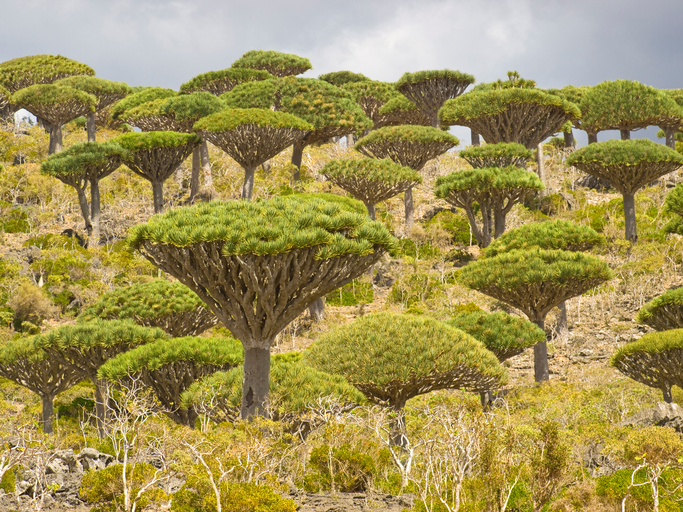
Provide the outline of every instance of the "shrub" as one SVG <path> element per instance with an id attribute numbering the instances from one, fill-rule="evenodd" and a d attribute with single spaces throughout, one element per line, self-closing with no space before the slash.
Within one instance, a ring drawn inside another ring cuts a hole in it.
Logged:
<path id="1" fill-rule="evenodd" d="M 361 304 L 367 304 L 373 302 L 373 288 L 371 283 L 354 280 L 352 282 L 328 294 L 325 299 L 327 304 L 331 306 L 355 306 Z"/>
<path id="2" fill-rule="evenodd" d="M 79 492 L 80 497 L 87 503 L 93 505 L 92 512 L 117 512 L 121 510 L 123 505 L 122 464 L 114 464 L 100 470 L 85 472 Z M 150 479 L 156 470 L 152 465 L 144 463 L 131 467 L 134 485 L 132 492 L 133 497 L 140 490 L 140 486 Z M 164 492 L 159 489 L 151 489 L 144 492 L 142 496 L 138 501 L 138 510 L 142 510 L 146 507 L 155 504 L 160 504 L 166 496 Z"/>
<path id="3" fill-rule="evenodd" d="M 55 308 L 51 301 L 43 292 L 40 288 L 29 283 L 22 283 L 13 294 L 8 303 L 14 312 L 15 322 L 15 327 L 21 326 L 22 322 L 26 321 L 36 325 L 41 324 L 43 320 L 52 317 L 55 313 Z"/>
<path id="4" fill-rule="evenodd" d="M 319 492 L 323 490 L 329 490 L 343 492 L 365 492 L 371 479 L 376 471 L 374 460 L 370 455 L 354 449 L 346 443 L 338 447 L 332 447 L 326 444 L 318 446 L 311 451 L 309 462 L 314 471 L 306 475 L 304 479 L 304 489 L 308 492 Z"/>
<path id="5" fill-rule="evenodd" d="M 223 482 L 222 486 L 221 504 L 223 512 L 296 512 L 296 505 L 293 500 L 281 497 L 269 486 L 250 483 L 232 483 L 228 485 Z M 175 493 L 171 506 L 171 512 L 216 512 L 215 498 L 207 478 L 189 478 L 180 490 Z"/>

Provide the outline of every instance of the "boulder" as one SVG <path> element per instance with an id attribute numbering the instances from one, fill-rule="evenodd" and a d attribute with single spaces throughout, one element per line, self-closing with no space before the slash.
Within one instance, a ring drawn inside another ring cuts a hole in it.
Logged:
<path id="1" fill-rule="evenodd" d="M 678 404 L 661 402 L 654 407 L 640 412 L 626 419 L 618 425 L 622 426 L 647 427 L 650 426 L 662 426 L 672 428 L 678 432 L 683 434 L 683 409 Z"/>

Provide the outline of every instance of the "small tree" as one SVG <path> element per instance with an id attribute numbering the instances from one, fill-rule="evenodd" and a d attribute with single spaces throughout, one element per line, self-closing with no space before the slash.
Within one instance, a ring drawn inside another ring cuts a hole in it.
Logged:
<path id="1" fill-rule="evenodd" d="M 56 178 L 75 189 L 77 193 L 81 211 L 90 240 L 95 247 L 100 244 L 100 224 L 101 210 L 99 182 L 120 167 L 122 158 L 126 155 L 126 151 L 120 146 L 114 142 L 97 143 L 92 142 L 74 144 L 65 151 L 51 156 L 41 164 L 42 173 Z M 90 206 L 85 193 L 85 189 L 88 182 L 90 186 Z"/>
<path id="2" fill-rule="evenodd" d="M 683 388 L 683 329 L 674 329 L 646 334 L 636 341 L 630 342 L 616 351 L 609 363 L 618 370 L 632 379 L 648 386 L 662 391 L 664 402 L 672 403 L 671 386 L 676 385 Z"/>
<path id="3" fill-rule="evenodd" d="M 42 399 L 42 411 L 41 420 L 43 432 L 50 435 L 53 431 L 52 424 L 52 418 L 54 410 L 53 402 L 56 395 L 67 390 L 87 377 L 84 372 L 63 361 L 49 357 L 46 352 L 35 345 L 33 338 L 19 338 L 6 343 L 0 347 L 0 375 L 36 393 Z"/>
<path id="4" fill-rule="evenodd" d="M 252 108 L 254 109 L 228 109 L 200 120 L 195 125 L 201 136 L 223 150 L 242 166 L 245 171 L 245 178 L 242 190 L 242 199 L 251 199 L 256 168 L 302 138 L 311 127 L 310 124 L 292 115 L 281 112 Z"/>
<path id="5" fill-rule="evenodd" d="M 372 127 L 372 122 L 365 115 L 359 106 L 346 91 L 321 80 L 301 78 L 287 77 L 279 80 L 268 80 L 239 85 L 222 97 L 231 108 L 259 108 L 276 110 L 299 117 L 311 125 L 300 139 L 294 142 L 292 158 L 292 162 L 299 170 L 302 162 L 303 149 L 309 145 L 327 142 L 331 138 L 364 131 Z M 294 178 L 299 180 L 298 170 Z"/>
<path id="6" fill-rule="evenodd" d="M 637 242 L 637 233 L 635 203 L 635 193 L 649 183 L 680 168 L 683 164 L 683 156 L 667 147 L 644 139 L 637 140 L 613 140 L 589 145 L 574 152 L 566 160 L 567 165 L 574 166 L 587 173 L 610 182 L 623 196 L 625 222 L 625 235 L 626 239 L 633 242 Z"/>
<path id="7" fill-rule="evenodd" d="M 65 78 L 60 80 L 55 84 L 73 88 L 91 94 L 97 98 L 97 103 L 94 110 L 87 113 L 87 122 L 86 127 L 89 142 L 95 142 L 96 138 L 96 113 L 100 112 L 127 96 L 131 92 L 131 88 L 126 84 L 122 82 L 115 82 L 87 75 L 81 75 Z"/>
<path id="8" fill-rule="evenodd" d="M 397 97 L 405 99 L 395 88 L 394 84 L 384 82 L 369 80 L 349 82 L 342 85 L 343 89 L 348 91 L 361 108 L 367 117 L 371 119 L 374 124 L 373 129 L 376 129 L 387 124 L 386 116 L 380 115 L 380 109 L 390 100 Z"/>
<path id="9" fill-rule="evenodd" d="M 48 154 L 52 154 L 62 150 L 62 126 L 68 122 L 94 111 L 98 99 L 92 94 L 69 87 L 51 84 L 45 85 L 34 85 L 20 90 L 12 95 L 10 102 L 29 111 L 47 123 L 50 136 Z"/>
<path id="10" fill-rule="evenodd" d="M 644 305 L 638 312 L 636 319 L 639 323 L 648 325 L 658 331 L 663 331 L 683 328 L 683 287 L 669 290 Z"/>
<path id="11" fill-rule="evenodd" d="M 218 319 L 199 298 L 195 293 L 181 283 L 158 279 L 147 283 L 136 284 L 124 288 L 120 288 L 104 294 L 97 303 L 85 310 L 79 317 L 79 322 L 87 322 L 98 318 L 106 320 L 124 320 L 129 319 L 142 326 L 160 328 L 173 337 L 197 336 L 218 323 Z"/>
<path id="12" fill-rule="evenodd" d="M 505 167 L 514 166 L 522 168 L 526 168 L 526 162 L 532 158 L 533 153 L 522 145 L 517 143 L 499 143 L 495 144 L 487 144 L 483 146 L 476 146 L 460 151 L 459 156 L 467 161 L 473 168 L 498 167 Z"/>
<path id="13" fill-rule="evenodd" d="M 403 74 L 396 84 L 397 89 L 411 101 L 430 119 L 431 127 L 440 128 L 439 111 L 446 101 L 453 99 L 463 94 L 468 87 L 476 81 L 472 75 L 456 71 L 446 69 L 442 70 L 423 71 Z"/>
<path id="14" fill-rule="evenodd" d="M 396 444 L 400 444 L 403 432 L 403 415 L 406 402 L 413 397 L 441 389 L 461 389 L 480 392 L 497 388 L 507 382 L 507 374 L 493 354 L 485 348 L 483 344 L 462 331 L 433 319 L 386 313 L 365 316 L 323 335 L 305 352 L 304 362 L 329 373 L 341 375 L 366 396 L 369 401 L 390 408 L 397 413 L 395 429 Z"/>
<path id="15" fill-rule="evenodd" d="M 0 63 L 0 84 L 13 93 L 36 84 L 51 84 L 60 79 L 76 75 L 94 75 L 95 71 L 87 65 L 59 55 L 34 55 L 14 59 Z"/>
<path id="16" fill-rule="evenodd" d="M 37 348 L 44 350 L 50 358 L 85 374 L 96 385 L 95 394 L 96 412 L 100 436 L 105 435 L 106 411 L 108 399 L 106 384 L 99 380 L 97 373 L 100 366 L 120 353 L 140 345 L 168 337 L 161 329 L 141 327 L 129 321 L 96 321 L 74 325 L 66 325 L 35 337 L 34 342 Z"/>
<path id="17" fill-rule="evenodd" d="M 460 281 L 465 285 L 504 302 L 522 311 L 534 323 L 543 330 L 545 317 L 551 309 L 572 297 L 579 295 L 612 278 L 612 274 L 607 265 L 599 259 L 585 254 L 565 251 L 549 251 L 533 248 L 526 250 L 517 250 L 482 259 L 469 264 L 461 271 Z M 543 341 L 534 345 L 534 361 L 535 381 L 541 382 L 549 379 L 547 355 L 547 343 Z"/>
<path id="18" fill-rule="evenodd" d="M 154 208 L 155 213 L 162 213 L 164 209 L 163 190 L 163 184 L 200 143 L 200 139 L 194 134 L 188 134 L 169 131 L 151 131 L 153 132 L 131 133 L 123 134 L 113 140 L 122 146 L 127 152 L 122 161 L 127 167 L 137 175 L 147 180 L 152 184 Z"/>
<path id="19" fill-rule="evenodd" d="M 664 209 L 665 213 L 673 214 L 674 218 L 664 227 L 665 231 L 671 233 L 683 234 L 683 185 L 679 184 L 674 187 L 668 194 L 665 200 Z"/>
<path id="20" fill-rule="evenodd" d="M 245 348 L 245 367 L 241 413 L 243 418 L 263 413 L 270 373 L 270 348 L 275 336 L 314 301 L 362 274 L 395 242 L 384 227 L 336 202 L 301 194 L 258 202 L 213 202 L 175 210 L 134 228 L 128 244 L 157 266 L 191 288 L 209 307 Z"/>
<path id="21" fill-rule="evenodd" d="M 393 96 L 387 100 L 385 104 L 380 107 L 379 114 L 378 127 L 385 126 L 411 125 L 432 126 L 431 121 L 428 116 L 406 97 L 400 94 Z"/>
<path id="22" fill-rule="evenodd" d="M 111 109 L 111 114 L 114 119 L 119 119 L 125 113 L 145 103 L 157 100 L 169 98 L 178 95 L 178 92 L 171 89 L 156 87 L 144 87 L 139 90 L 136 87 L 131 94 L 114 104 Z"/>
<path id="23" fill-rule="evenodd" d="M 244 68 L 228 68 L 220 71 L 211 71 L 198 75 L 180 86 L 180 93 L 185 94 L 190 94 L 196 92 L 208 92 L 216 96 L 219 96 L 231 90 L 237 85 L 247 82 L 261 80 L 272 78 L 272 76 L 268 71 Z"/>
<path id="24" fill-rule="evenodd" d="M 337 71 L 324 74 L 319 76 L 318 79 L 325 81 L 335 86 L 340 87 L 353 83 L 367 82 L 372 80 L 362 74 L 349 71 Z"/>
<path id="25" fill-rule="evenodd" d="M 581 117 L 581 112 L 576 105 L 557 96 L 532 88 L 511 87 L 507 88 L 477 90 L 447 101 L 439 112 L 440 121 L 446 125 L 459 125 L 466 126 L 482 136 L 487 143 L 513 142 L 522 144 L 528 149 L 535 149 L 538 144 L 556 132 L 568 121 L 572 121 Z"/>
<path id="26" fill-rule="evenodd" d="M 293 54 L 282 53 L 275 51 L 251 50 L 244 54 L 232 64 L 232 68 L 244 68 L 260 70 L 264 70 L 268 72 L 272 75 L 279 78 L 294 75 L 298 75 L 312 68 L 310 61 L 306 58 L 303 58 Z"/>
<path id="27" fill-rule="evenodd" d="M 487 247 L 491 242 L 491 233 L 497 238 L 504 233 L 507 215 L 514 205 L 522 202 L 533 193 L 543 189 L 543 184 L 536 174 L 513 166 L 505 168 L 489 168 L 467 169 L 437 178 L 435 195 L 452 205 L 465 210 L 473 233 L 480 247 Z M 482 226 L 478 225 L 475 213 L 475 204 L 479 206 L 482 218 Z"/>
<path id="28" fill-rule="evenodd" d="M 417 171 L 421 171 L 426 163 L 459 144 L 459 140 L 453 136 L 436 128 L 405 125 L 404 126 L 386 127 L 375 130 L 356 143 L 355 149 L 364 155 L 375 158 L 388 158 L 399 164 Z M 413 225 L 414 213 L 412 187 L 405 191 L 404 195 L 405 215 L 406 228 L 408 229 Z"/>
<path id="29" fill-rule="evenodd" d="M 164 409 L 164 414 L 178 424 L 194 428 L 198 413 L 192 407 L 182 408 L 180 402 L 182 393 L 190 387 L 195 381 L 219 371 L 225 371 L 240 364 L 243 359 L 243 351 L 241 345 L 235 340 L 195 337 L 164 339 L 143 345 L 123 353 L 109 360 L 98 369 L 98 377 L 112 382 L 139 379 L 142 384 L 152 390 L 155 396 Z"/>
<path id="30" fill-rule="evenodd" d="M 377 159 L 366 158 L 358 160 L 334 160 L 325 165 L 320 172 L 331 182 L 348 192 L 355 198 L 363 201 L 372 220 L 375 220 L 375 204 L 388 199 L 422 182 L 421 176 L 414 170 L 395 163 L 388 159 Z"/>

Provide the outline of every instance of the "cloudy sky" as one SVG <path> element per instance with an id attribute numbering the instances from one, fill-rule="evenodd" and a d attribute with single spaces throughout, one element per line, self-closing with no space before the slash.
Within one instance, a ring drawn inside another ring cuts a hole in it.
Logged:
<path id="1" fill-rule="evenodd" d="M 395 81 L 406 71 L 450 68 L 473 74 L 479 83 L 505 77 L 507 70 L 518 70 L 523 77 L 535 79 L 541 88 L 560 87 L 568 84 L 587 85 L 620 78 L 637 80 L 659 88 L 683 88 L 683 30 L 683 0 L 421 0 L 345 0 L 333 2 L 318 0 L 59 0 L 0 0 L 0 62 L 31 54 L 60 54 L 91 65 L 100 77 L 136 85 L 154 85 L 175 88 L 199 73 L 226 68 L 248 49 L 271 49 L 309 57 L 314 68 L 306 77 L 347 68 L 378 80 Z"/>

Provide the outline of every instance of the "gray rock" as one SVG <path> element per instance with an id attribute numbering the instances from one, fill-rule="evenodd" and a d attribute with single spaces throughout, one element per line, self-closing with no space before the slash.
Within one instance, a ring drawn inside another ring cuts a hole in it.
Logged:
<path id="1" fill-rule="evenodd" d="M 678 432 L 683 433 L 683 409 L 678 404 L 661 402 L 654 407 L 640 412 L 628 418 L 619 424 L 621 426 L 633 426 L 637 427 L 662 426 L 673 428 Z"/>

